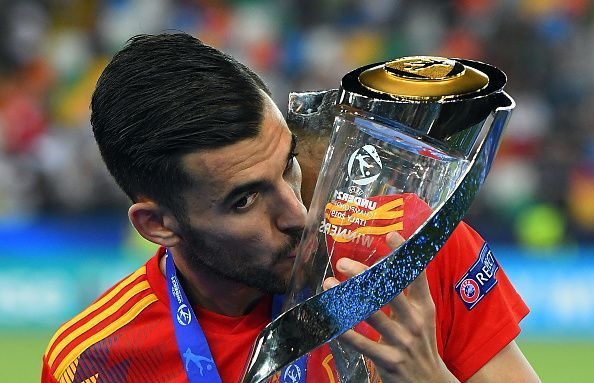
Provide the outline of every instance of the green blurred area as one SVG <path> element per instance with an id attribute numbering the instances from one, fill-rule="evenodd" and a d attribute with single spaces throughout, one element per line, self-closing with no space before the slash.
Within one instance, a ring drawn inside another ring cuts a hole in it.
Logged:
<path id="1" fill-rule="evenodd" d="M 561 341 L 539 340 L 520 340 L 519 344 L 524 353 L 535 369 L 543 382 L 566 382 L 581 383 L 591 382 L 594 375 L 594 341 Z M 34 331 L 30 332 L 0 332 L 0 383 L 20 383 L 39 382 L 41 373 L 41 357 L 52 334 L 42 331 Z"/>
<path id="2" fill-rule="evenodd" d="M 540 377 L 543 382 L 565 382 L 582 383 L 591 382 L 594 375 L 594 343 L 592 340 L 586 341 L 545 341 L 528 340 L 519 342 L 520 347 Z"/>
<path id="3" fill-rule="evenodd" d="M 0 382 L 5 383 L 19 383 L 40 382 L 42 361 L 42 356 L 51 337 L 52 333 L 45 331 L 38 330 L 27 332 L 8 332 L 4 331 L 0 332 Z"/>

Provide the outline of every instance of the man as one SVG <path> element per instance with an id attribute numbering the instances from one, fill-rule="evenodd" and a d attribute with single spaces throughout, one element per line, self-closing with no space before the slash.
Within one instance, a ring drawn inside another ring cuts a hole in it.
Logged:
<path id="1" fill-rule="evenodd" d="M 163 247 L 144 266 L 109 290 L 87 309 L 61 327 L 53 337 L 44 355 L 42 382 L 163 382 L 208 381 L 237 382 L 255 337 L 271 319 L 274 295 L 285 292 L 306 213 L 300 194 L 301 172 L 296 156 L 296 137 L 292 134 L 262 81 L 250 69 L 186 34 L 135 37 L 113 59 L 100 77 L 92 101 L 92 126 L 101 154 L 111 174 L 133 202 L 128 218 L 143 237 Z M 424 274 L 409 287 L 407 296 L 398 297 L 391 305 L 393 317 L 378 312 L 368 321 L 383 338 L 377 343 L 350 331 L 342 339 L 372 359 L 384 382 L 429 381 L 473 381 L 534 381 L 538 379 L 514 342 L 518 322 L 528 311 L 501 271 L 497 289 L 489 298 L 499 321 L 506 326 L 487 331 L 495 345 L 483 345 L 484 334 L 460 333 L 450 317 L 437 318 L 435 313 L 450 312 L 450 307 L 432 299 L 431 281 L 456 278 L 433 270 L 429 282 Z M 471 348 L 455 347 L 451 352 L 478 359 L 467 364 L 447 354 L 446 333 L 436 338 L 436 321 L 447 321 L 461 344 L 467 341 Z M 308 360 L 308 382 L 335 381 L 334 373 L 326 374 L 329 358 Z M 363 271 L 364 265 L 343 258 L 336 267 L 349 277 Z M 465 247 L 463 233 L 450 240 L 453 250 Z M 388 238 L 392 246 L 398 245 L 399 238 L 395 233 Z M 284 375 L 294 380 L 301 376 L 295 370 Z M 329 278 L 326 288 L 338 282 Z M 473 235 L 465 225 L 461 230 Z"/>

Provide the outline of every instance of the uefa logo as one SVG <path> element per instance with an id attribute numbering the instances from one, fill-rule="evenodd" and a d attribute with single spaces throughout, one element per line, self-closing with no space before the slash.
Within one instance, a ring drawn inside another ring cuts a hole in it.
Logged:
<path id="1" fill-rule="evenodd" d="M 182 303 L 178 308 L 177 311 L 177 320 L 182 326 L 186 326 L 190 323 L 192 318 L 190 310 L 188 306 Z"/>
<path id="2" fill-rule="evenodd" d="M 480 288 L 477 283 L 473 279 L 467 278 L 469 279 L 464 280 L 461 285 L 459 289 L 461 297 L 466 303 L 474 303 L 479 297 Z"/>
<path id="3" fill-rule="evenodd" d="M 348 174 L 353 183 L 363 186 L 368 185 L 375 181 L 381 173 L 382 169 L 382 163 L 375 147 L 371 145 L 365 145 L 353 153 L 350 157 L 348 163 Z"/>

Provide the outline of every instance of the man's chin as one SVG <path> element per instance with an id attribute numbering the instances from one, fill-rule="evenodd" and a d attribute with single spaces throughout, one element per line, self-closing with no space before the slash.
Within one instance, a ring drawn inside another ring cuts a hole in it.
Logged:
<path id="1" fill-rule="evenodd" d="M 293 263 L 291 260 L 286 262 L 277 262 L 273 267 L 261 268 L 254 268 L 249 270 L 245 270 L 242 274 L 231 277 L 232 279 L 245 285 L 256 289 L 266 294 L 285 294 L 289 284 Z"/>
<path id="2" fill-rule="evenodd" d="M 277 272 L 271 275 L 268 282 L 262 290 L 267 293 L 272 294 L 281 295 L 286 294 L 289 286 L 293 262 L 290 262 L 290 265 L 281 269 L 277 269 Z"/>
<path id="3" fill-rule="evenodd" d="M 258 286 L 252 286 L 266 294 L 277 295 L 283 295 L 287 293 L 288 287 L 288 281 L 280 280 L 275 281 L 269 281 L 265 284 L 261 284 Z"/>

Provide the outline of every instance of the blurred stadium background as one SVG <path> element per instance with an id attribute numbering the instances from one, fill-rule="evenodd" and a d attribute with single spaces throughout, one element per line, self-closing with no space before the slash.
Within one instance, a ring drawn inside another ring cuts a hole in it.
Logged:
<path id="1" fill-rule="evenodd" d="M 111 55 L 133 34 L 177 30 L 188 32 L 246 62 L 265 78 L 283 110 L 290 90 L 309 90 L 336 87 L 343 73 L 360 65 L 404 55 L 431 54 L 477 59 L 497 65 L 509 75 L 508 91 L 518 104 L 490 177 L 467 219 L 489 240 L 500 260 L 533 311 L 524 322 L 520 344 L 544 381 L 591 382 L 594 375 L 594 107 L 594 4 L 592 0 L 448 0 L 418 1 L 380 0 L 366 1 L 330 0 L 227 1 L 137 0 L 0 0 L 0 382 L 39 382 L 41 355 L 52 331 L 96 297 L 106 287 L 145 261 L 155 248 L 136 237 L 126 219 L 127 202 L 103 169 L 89 127 L 89 99 L 97 77 Z"/>

